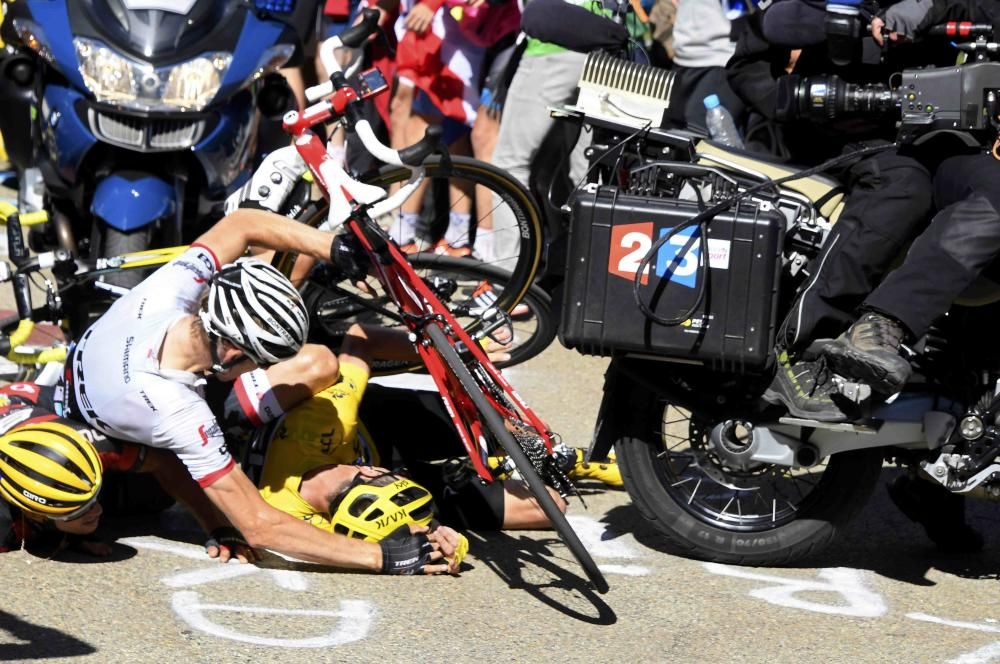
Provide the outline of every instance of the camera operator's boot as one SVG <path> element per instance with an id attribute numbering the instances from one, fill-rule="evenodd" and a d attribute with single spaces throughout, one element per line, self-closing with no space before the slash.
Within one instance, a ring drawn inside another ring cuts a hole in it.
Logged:
<path id="1" fill-rule="evenodd" d="M 839 394 L 838 387 L 823 360 L 791 362 L 786 352 L 779 352 L 775 378 L 761 397 L 769 403 L 784 405 L 790 414 L 795 417 L 827 422 L 845 422 L 856 418 L 842 409 L 834 400 L 834 396 Z"/>
<path id="2" fill-rule="evenodd" d="M 952 553 L 974 553 L 982 550 L 984 543 L 983 536 L 965 522 L 965 496 L 955 494 L 940 486 L 936 486 L 930 482 L 905 475 L 901 475 L 888 485 L 888 492 L 892 501 L 901 512 L 911 520 L 921 525 L 930 539 L 936 544 L 940 551 Z"/>
<path id="3" fill-rule="evenodd" d="M 894 320 L 875 312 L 867 312 L 832 343 L 826 346 L 823 352 L 834 372 L 846 378 L 869 384 L 873 390 L 888 395 L 897 393 L 904 387 L 912 372 L 910 364 L 900 353 L 900 346 L 906 333 L 902 326 Z"/>

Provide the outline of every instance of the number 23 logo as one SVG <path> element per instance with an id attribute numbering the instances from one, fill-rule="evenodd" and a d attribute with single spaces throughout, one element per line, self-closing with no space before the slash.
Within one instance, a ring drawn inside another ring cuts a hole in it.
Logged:
<path id="1" fill-rule="evenodd" d="M 632 281 L 640 267 L 643 258 L 647 255 L 653 244 L 654 226 L 652 222 L 619 225 L 612 228 L 608 268 L 609 273 Z M 699 259 L 699 249 L 697 245 L 692 247 L 678 260 L 677 255 L 690 240 L 696 229 L 692 228 L 676 234 L 658 249 L 654 263 L 657 276 L 663 277 L 671 267 L 670 281 L 693 288 L 696 284 Z M 649 263 L 641 276 L 641 284 L 646 285 L 649 281 Z M 671 229 L 661 229 L 659 236 L 665 235 Z"/>

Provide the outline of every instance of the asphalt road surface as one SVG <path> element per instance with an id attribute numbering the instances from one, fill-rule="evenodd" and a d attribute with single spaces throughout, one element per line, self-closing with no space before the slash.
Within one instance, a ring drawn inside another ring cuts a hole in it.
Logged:
<path id="1" fill-rule="evenodd" d="M 995 505 L 973 505 L 973 523 L 987 535 L 987 550 L 978 556 L 946 556 L 936 553 L 917 528 L 893 509 L 881 487 L 870 505 L 833 547 L 791 569 L 743 568 L 708 564 L 672 556 L 653 530 L 641 521 L 625 493 L 587 485 L 586 506 L 572 505 L 573 521 L 612 585 L 606 596 L 591 591 L 568 552 L 550 533 L 471 534 L 472 551 L 461 577 L 393 578 L 335 572 L 270 558 L 261 566 L 220 565 L 205 558 L 190 519 L 172 509 L 156 519 L 114 521 L 111 534 L 117 538 L 113 560 L 99 562 L 65 553 L 51 559 L 21 551 L 0 555 L 0 572 L 5 581 L 0 608 L 0 660 L 69 658 L 90 662 L 213 662 L 238 661 L 363 662 L 809 662 L 1000 662 L 1000 546 Z M 570 441 L 584 447 L 595 418 L 605 360 L 581 357 L 556 346 L 528 365 L 509 371 L 524 397 Z"/>

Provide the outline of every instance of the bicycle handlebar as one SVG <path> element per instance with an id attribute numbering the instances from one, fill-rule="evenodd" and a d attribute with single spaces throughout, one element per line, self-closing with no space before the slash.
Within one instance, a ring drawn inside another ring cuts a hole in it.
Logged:
<path id="1" fill-rule="evenodd" d="M 336 49 L 342 47 L 357 48 L 364 44 L 367 39 L 379 29 L 380 11 L 373 9 L 365 9 L 362 14 L 362 20 L 356 25 L 335 36 L 328 38 L 320 44 L 319 51 L 320 59 L 330 76 L 343 71 L 335 55 Z M 333 94 L 337 86 L 329 80 L 305 89 L 305 97 L 310 103 L 314 103 Z M 356 72 L 352 69 L 351 75 Z"/>
<path id="2" fill-rule="evenodd" d="M 362 18 L 360 22 L 342 32 L 339 36 L 341 43 L 345 46 L 352 48 L 360 47 L 371 36 L 377 31 L 379 21 L 381 14 L 379 10 L 370 8 L 362 11 Z"/>
<path id="3" fill-rule="evenodd" d="M 424 160 L 440 147 L 442 138 L 442 128 L 439 126 L 429 126 L 425 131 L 424 137 L 414 144 L 397 151 L 397 155 L 401 163 L 408 166 L 418 166 L 422 164 Z"/>

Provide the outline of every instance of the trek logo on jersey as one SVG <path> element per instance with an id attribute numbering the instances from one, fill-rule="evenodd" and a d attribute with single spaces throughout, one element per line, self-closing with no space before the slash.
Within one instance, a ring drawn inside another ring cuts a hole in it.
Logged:
<path id="1" fill-rule="evenodd" d="M 655 260 L 650 264 L 654 267 L 656 276 L 690 288 L 695 288 L 701 259 L 701 242 L 697 237 L 698 227 L 691 227 L 675 234 L 657 250 Z M 648 254 L 653 244 L 654 222 L 642 222 L 612 226 L 608 266 L 608 273 L 632 281 L 638 271 L 643 258 Z M 731 242 L 727 240 L 710 239 L 708 240 L 709 266 L 715 269 L 729 269 Z M 649 265 L 645 267 L 640 281 L 644 286 L 649 283 Z M 664 237 L 672 228 L 660 228 L 657 237 Z"/>

